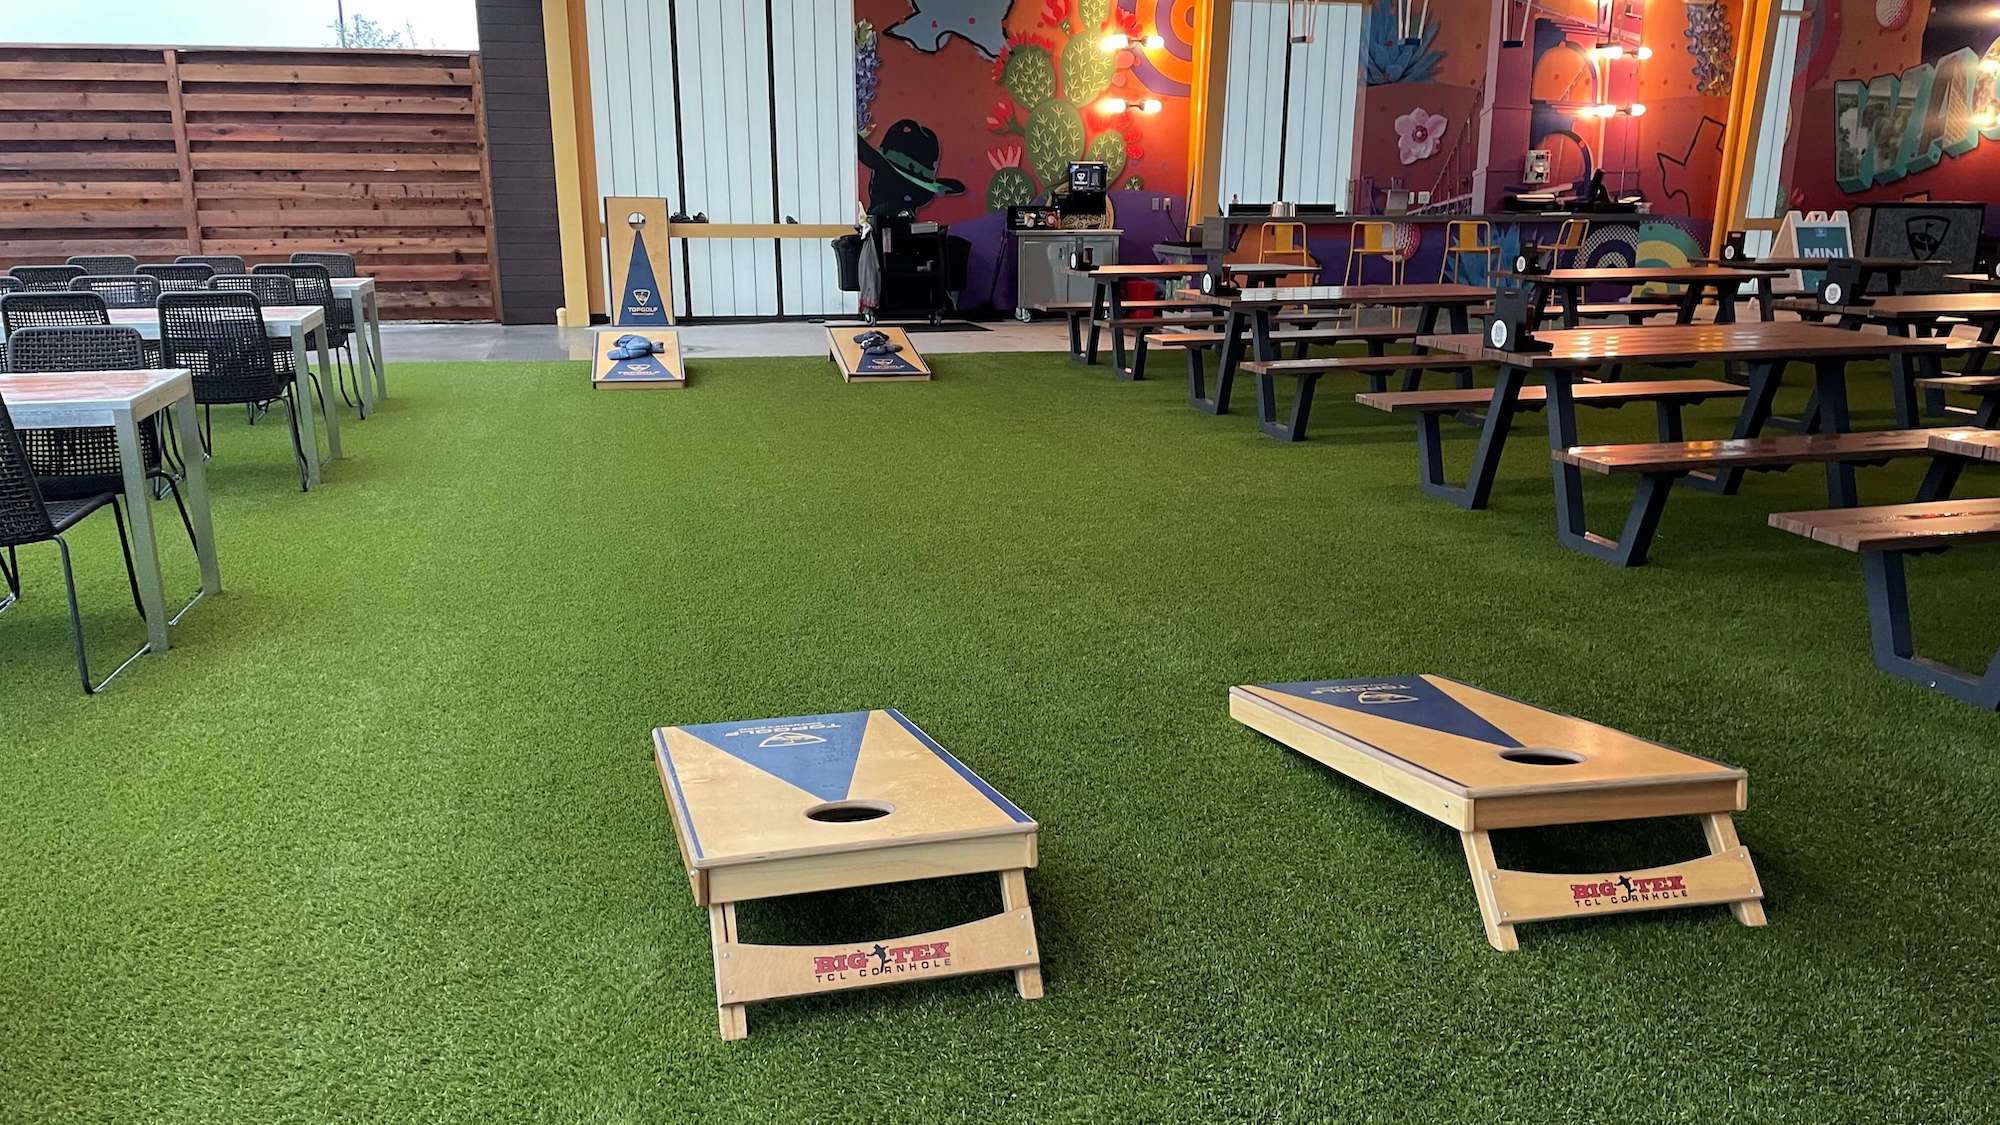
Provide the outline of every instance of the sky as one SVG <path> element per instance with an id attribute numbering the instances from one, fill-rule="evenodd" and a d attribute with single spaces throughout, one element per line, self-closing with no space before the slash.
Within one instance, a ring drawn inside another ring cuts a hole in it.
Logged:
<path id="1" fill-rule="evenodd" d="M 419 48 L 471 51 L 478 48 L 473 0 L 46 0 L 0 0 L 0 43 L 85 43 L 206 46 L 336 47 L 335 25 L 337 4 L 351 21 L 357 14 L 391 28 L 413 27 Z"/>

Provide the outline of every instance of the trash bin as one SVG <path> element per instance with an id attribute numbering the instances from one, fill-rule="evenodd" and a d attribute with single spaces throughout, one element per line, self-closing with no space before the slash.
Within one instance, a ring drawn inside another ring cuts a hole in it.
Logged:
<path id="1" fill-rule="evenodd" d="M 860 292 L 859 263 L 863 240 L 860 234 L 847 234 L 832 240 L 832 246 L 837 259 L 838 289 L 844 292 Z"/>

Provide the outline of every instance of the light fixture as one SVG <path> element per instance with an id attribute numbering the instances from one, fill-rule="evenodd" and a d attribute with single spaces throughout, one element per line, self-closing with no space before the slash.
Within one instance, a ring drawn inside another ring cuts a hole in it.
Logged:
<path id="1" fill-rule="evenodd" d="M 1597 105 L 1594 109 L 1595 114 L 1602 118 L 1609 118 L 1617 113 L 1617 107 L 1612 104 L 1607 103 Z"/>
<path id="2" fill-rule="evenodd" d="M 1165 48 L 1166 42 L 1163 35 L 1155 33 L 1145 37 L 1143 43 L 1146 48 L 1150 50 L 1160 50 Z"/>
<path id="3" fill-rule="evenodd" d="M 1162 108 L 1162 104 L 1159 99 L 1149 98 L 1141 102 L 1139 108 L 1140 112 L 1148 114 L 1156 114 L 1160 112 Z"/>
<path id="4" fill-rule="evenodd" d="M 1126 112 L 1129 107 L 1126 99 L 1118 97 L 1107 97 L 1096 103 L 1100 111 L 1107 114 L 1118 114 Z"/>
<path id="5" fill-rule="evenodd" d="M 1647 107 L 1642 103 L 1634 103 L 1628 106 L 1626 112 L 1631 116 L 1635 118 L 1644 116 L 1647 111 Z"/>
<path id="6" fill-rule="evenodd" d="M 1972 116 L 1972 123 L 1981 130 L 1991 128 L 2000 122 L 2000 116 L 1991 108 L 1980 110 Z"/>
<path id="7" fill-rule="evenodd" d="M 1130 37 L 1124 32 L 1113 32 L 1103 37 L 1100 41 L 1100 45 L 1105 52 L 1112 52 L 1128 48 L 1130 44 Z"/>
<path id="8" fill-rule="evenodd" d="M 2000 59 L 1989 56 L 1982 59 L 1979 65 L 1980 72 L 1990 75 L 2000 71 Z"/>
<path id="9" fill-rule="evenodd" d="M 1639 46 L 1635 52 L 1634 57 L 1638 60 L 1642 61 L 1647 60 L 1653 57 L 1653 49 L 1647 46 Z"/>
<path id="10" fill-rule="evenodd" d="M 1594 52 L 1603 58 L 1615 60 L 1623 56 L 1624 50 L 1622 45 L 1614 43 L 1598 43 Z"/>

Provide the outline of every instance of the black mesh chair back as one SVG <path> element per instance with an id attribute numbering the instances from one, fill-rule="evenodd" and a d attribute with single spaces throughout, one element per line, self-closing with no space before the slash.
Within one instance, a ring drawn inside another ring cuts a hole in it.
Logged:
<path id="1" fill-rule="evenodd" d="M 0 275 L 0 294 L 21 291 L 24 283 L 9 275 Z"/>
<path id="2" fill-rule="evenodd" d="M 104 298 L 108 308 L 153 308 L 161 291 L 161 287 L 157 279 L 145 275 L 135 274 L 124 275 L 92 274 L 71 280 L 70 287 L 71 292 L 93 292 Z"/>
<path id="3" fill-rule="evenodd" d="M 81 326 L 23 328 L 10 334 L 6 342 L 7 368 L 14 372 L 33 372 L 133 370 L 145 368 L 144 342 L 136 329 L 122 326 L 91 325 Z"/>
<path id="4" fill-rule="evenodd" d="M 210 266 L 217 274 L 230 273 L 234 274 L 247 272 L 247 265 L 241 256 L 227 255 L 182 255 L 175 259 L 176 264 L 202 264 Z"/>
<path id="5" fill-rule="evenodd" d="M 212 277 L 206 287 L 211 290 L 250 292 L 262 305 L 293 305 L 301 303 L 294 280 L 284 274 L 261 273 L 257 274 L 219 274 Z"/>
<path id="6" fill-rule="evenodd" d="M 143 264 L 136 269 L 138 273 L 152 277 L 158 281 L 163 292 L 195 291 L 206 288 L 208 281 L 217 273 L 213 267 L 203 263 Z"/>
<path id="7" fill-rule="evenodd" d="M 340 252 L 317 252 L 301 251 L 292 253 L 289 260 L 295 264 L 317 264 L 326 267 L 332 277 L 338 278 L 359 276 L 354 255 Z"/>
<path id="8" fill-rule="evenodd" d="M 55 536 L 56 531 L 34 471 L 4 401 L 0 397 L 0 547 L 12 547 L 45 541 Z"/>
<path id="9" fill-rule="evenodd" d="M 107 427 L 22 430 L 18 432 L 34 472 L 39 476 L 46 500 L 74 499 L 123 489 L 121 462 L 115 430 Z M 6 343 L 8 369 L 15 372 L 83 372 L 142 369 L 148 365 L 145 349 L 138 330 L 122 326 L 30 327 L 11 334 Z M 163 472 L 158 426 L 149 423 L 139 428 L 143 463 L 149 477 Z"/>
<path id="10" fill-rule="evenodd" d="M 138 262 L 135 257 L 128 255 L 74 255 L 67 258 L 67 264 L 84 270 L 86 274 L 117 275 L 129 275 L 137 271 Z"/>
<path id="11" fill-rule="evenodd" d="M 85 271 L 74 265 L 43 265 L 31 266 L 14 266 L 8 273 L 22 283 L 22 289 L 29 291 L 62 291 L 67 289 L 70 281 L 79 276 L 83 276 Z"/>
<path id="12" fill-rule="evenodd" d="M 237 291 L 209 291 L 194 293 L 165 293 L 159 300 L 162 358 L 163 365 L 191 369 L 196 402 L 206 404 L 271 402 L 282 396 L 291 376 L 281 367 L 274 342 L 269 338 L 259 302 L 253 294 Z M 288 343 L 281 348 L 285 355 L 290 355 Z"/>
<path id="13" fill-rule="evenodd" d="M 46 292 L 33 290 L 0 295 L 0 334 L 9 336 L 23 328 L 57 326 L 105 325 L 110 323 L 107 303 L 101 294 L 86 292 Z"/>
<path id="14" fill-rule="evenodd" d="M 253 268 L 252 275 L 282 275 L 291 278 L 295 284 L 298 304 L 317 304 L 323 308 L 329 332 L 329 346 L 338 346 L 344 343 L 353 326 L 351 311 L 345 302 L 337 299 L 331 284 L 332 275 L 325 265 L 293 262 L 289 263 L 259 265 Z"/>

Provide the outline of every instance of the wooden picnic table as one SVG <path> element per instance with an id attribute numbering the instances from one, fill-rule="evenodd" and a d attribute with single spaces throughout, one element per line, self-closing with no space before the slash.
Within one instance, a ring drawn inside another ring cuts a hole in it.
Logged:
<path id="1" fill-rule="evenodd" d="M 2000 462 L 2000 431 L 1984 430 L 1933 435 L 1929 442 L 1933 451 L 1962 457 L 1968 460 L 1986 462 Z"/>
<path id="2" fill-rule="evenodd" d="M 189 369 L 167 369 L 38 373 L 30 372 L 0 373 L 0 395 L 16 426 L 24 429 L 111 428 L 117 437 L 124 495 L 131 528 L 131 552 L 140 603 L 144 610 L 150 651 L 161 654 L 170 648 L 169 625 L 178 622 L 180 614 L 168 614 L 152 511 L 152 483 L 145 468 L 139 426 L 163 412 L 170 412 L 185 456 L 186 504 L 201 576 L 201 597 L 221 592 L 221 581 L 211 518 L 210 497 Z"/>
<path id="3" fill-rule="evenodd" d="M 1272 337 L 1274 317 L 1287 305 L 1334 309 L 1374 306 L 1418 309 L 1417 333 L 1420 337 L 1436 332 L 1440 316 L 1448 319 L 1452 333 L 1469 332 L 1470 310 L 1493 300 L 1492 288 L 1459 284 L 1359 285 L 1261 288 L 1228 295 L 1212 295 L 1190 292 L 1181 294 L 1183 301 L 1225 310 L 1223 342 L 1214 397 L 1209 399 L 1203 387 L 1191 384 L 1191 402 L 1196 408 L 1215 415 L 1228 413 L 1231 389 L 1247 343 L 1254 359 L 1265 362 L 1279 357 Z"/>
<path id="4" fill-rule="evenodd" d="M 1962 374 L 1980 374 L 2000 332 L 2000 292 L 1957 292 L 1949 293 L 1887 295 L 1870 298 L 1861 303 L 1830 307 L 1812 298 L 1793 307 L 1836 318 L 1842 327 L 1857 328 L 1867 324 L 1878 325 L 1894 336 L 1949 336 L 1960 321 L 1975 328 L 1980 348 L 1971 352 Z M 1899 424 L 1909 428 L 1918 424 L 1918 401 L 1914 383 L 1918 375 L 1895 356 L 1890 357 L 1895 376 L 1896 407 Z M 1942 393 L 1932 392 L 1925 406 L 1932 415 L 1944 414 Z"/>
<path id="5" fill-rule="evenodd" d="M 1163 284 L 1196 278 L 1208 269 L 1204 263 L 1155 263 L 1101 264 L 1088 271 L 1075 271 L 1090 278 L 1093 288 L 1087 337 L 1081 352 L 1073 352 L 1073 358 L 1088 365 L 1096 364 L 1103 328 L 1111 328 L 1114 363 L 1121 373 L 1128 370 L 1124 345 L 1124 315 L 1119 288 L 1122 282 L 1145 281 Z M 1232 275 L 1253 285 L 1273 285 L 1284 276 L 1311 271 L 1296 264 L 1266 263 L 1234 263 L 1226 267 Z"/>
<path id="6" fill-rule="evenodd" d="M 1492 349 L 1481 335 L 1420 336 L 1418 345 L 1491 363 L 1499 369 L 1466 485 L 1454 486 L 1445 482 L 1439 450 L 1426 448 L 1420 457 L 1425 492 L 1476 510 L 1485 509 L 1527 374 L 1540 371 L 1547 386 L 1546 414 L 1552 452 L 1577 447 L 1576 390 L 1578 379 L 1606 364 L 1739 361 L 1748 364 L 1751 383 L 1732 435 L 1737 440 L 1759 436 L 1771 416 L 1772 404 L 1786 365 L 1797 360 L 1813 364 L 1822 432 L 1843 433 L 1851 430 L 1846 382 L 1849 363 L 1906 353 L 1933 365 L 1947 341 L 1856 332 L 1801 322 L 1767 322 L 1730 325 L 1620 326 L 1541 332 L 1536 338 L 1553 346 L 1548 352 L 1506 352 Z M 1615 544 L 1586 530 L 1582 477 L 1577 465 L 1557 461 L 1553 471 L 1559 536 L 1564 545 L 1606 558 Z M 1687 484 L 1731 494 L 1737 490 L 1743 469 L 1722 471 L 1709 481 L 1687 480 Z M 1834 468 L 1851 491 L 1852 464 Z M 1664 491 L 1655 502 L 1664 506 Z M 1681 440 L 1676 433 L 1662 440 Z"/>
<path id="7" fill-rule="evenodd" d="M 1973 272 L 1975 273 L 1957 273 L 1945 275 L 1945 280 L 1963 283 L 1979 288 L 2000 289 L 2000 279 L 1989 274 Z"/>
<path id="8" fill-rule="evenodd" d="M 1590 285 L 1680 284 L 1686 287 L 1681 297 L 1677 323 L 1690 324 L 1705 292 L 1713 292 L 1717 301 L 1716 323 L 1727 324 L 1735 323 L 1735 302 L 1743 284 L 1755 284 L 1761 308 L 1769 309 L 1772 279 L 1788 271 L 1774 266 L 1661 266 L 1556 269 L 1544 275 L 1523 275 L 1505 271 L 1498 276 L 1538 285 L 1542 299 L 1537 311 L 1546 312 L 1546 297 L 1553 292 L 1561 301 L 1564 328 L 1579 328 L 1583 291 Z"/>

